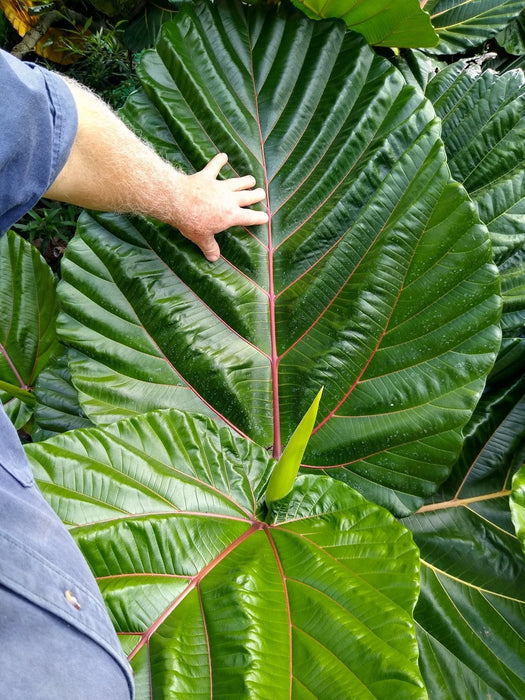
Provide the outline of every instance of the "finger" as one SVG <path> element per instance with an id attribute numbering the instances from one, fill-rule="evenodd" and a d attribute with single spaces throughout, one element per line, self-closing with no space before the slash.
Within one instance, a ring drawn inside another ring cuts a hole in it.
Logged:
<path id="1" fill-rule="evenodd" d="M 227 182 L 232 191 L 239 191 L 252 188 L 255 186 L 256 182 L 255 178 L 250 175 L 242 177 L 227 179 L 225 182 Z"/>
<path id="2" fill-rule="evenodd" d="M 258 188 L 254 190 L 243 190 L 237 194 L 237 202 L 240 207 L 244 207 L 253 205 L 262 201 L 266 198 L 266 193 L 262 188 Z"/>
<path id="3" fill-rule="evenodd" d="M 220 249 L 218 244 L 213 236 L 197 244 L 208 261 L 215 262 L 220 258 Z"/>
<path id="4" fill-rule="evenodd" d="M 268 223 L 269 219 L 268 215 L 266 212 L 249 209 L 242 210 L 243 214 L 239 217 L 238 221 L 238 225 L 243 226 L 247 226 L 262 225 Z"/>
<path id="5" fill-rule="evenodd" d="M 224 153 L 219 153 L 210 160 L 207 165 L 203 168 L 202 172 L 212 177 L 216 179 L 220 171 L 228 161 L 228 156 Z"/>

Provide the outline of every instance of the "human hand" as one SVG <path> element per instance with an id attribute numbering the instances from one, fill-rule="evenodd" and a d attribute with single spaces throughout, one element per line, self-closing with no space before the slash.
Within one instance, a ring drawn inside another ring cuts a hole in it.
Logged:
<path id="1" fill-rule="evenodd" d="M 249 226 L 268 223 L 268 216 L 266 212 L 245 208 L 265 200 L 265 191 L 261 188 L 253 189 L 256 183 L 252 175 L 224 180 L 216 180 L 220 171 L 228 161 L 227 154 L 219 153 L 201 171 L 189 176 L 184 176 L 181 197 L 178 203 L 178 221 L 173 222 L 183 235 L 197 245 L 209 261 L 215 261 L 221 256 L 219 247 L 214 235 L 232 226 Z"/>

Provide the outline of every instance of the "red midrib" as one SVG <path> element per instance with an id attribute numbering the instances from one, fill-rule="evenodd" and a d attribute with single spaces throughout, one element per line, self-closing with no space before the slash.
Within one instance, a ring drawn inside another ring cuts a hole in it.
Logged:
<path id="1" fill-rule="evenodd" d="M 259 108 L 258 97 L 253 66 L 253 54 L 252 56 L 252 68 L 251 72 L 253 87 L 257 129 L 259 134 L 261 153 L 261 164 L 263 169 L 267 211 L 269 219 L 268 224 L 268 289 L 271 350 L 270 355 L 271 380 L 272 386 L 273 432 L 273 457 L 277 459 L 281 456 L 282 450 L 280 428 L 280 416 L 278 370 L 279 359 L 277 351 L 275 315 L 275 303 L 276 297 L 274 283 L 272 226 L 272 220 L 270 202 L 269 183 L 265 155 L 264 142 L 259 115 Z"/>
<path id="2" fill-rule="evenodd" d="M 25 383 L 22 378 L 16 366 L 8 353 L 6 348 L 0 343 L 0 352 L 5 358 L 9 366 L 20 386 L 24 390 L 29 391 L 30 385 Z M 36 363 L 36 357 L 35 360 Z"/>
<path id="3" fill-rule="evenodd" d="M 194 576 L 190 578 L 187 586 L 157 618 L 150 626 L 146 632 L 141 634 L 141 639 L 128 656 L 128 661 L 131 661 L 142 648 L 149 643 L 152 636 L 185 598 L 194 590 L 199 586 L 201 580 L 205 578 L 208 574 L 234 550 L 255 532 L 260 530 L 265 527 L 264 523 L 257 521 L 253 521 L 250 527 L 232 542 L 217 556 L 211 561 L 199 572 Z"/>

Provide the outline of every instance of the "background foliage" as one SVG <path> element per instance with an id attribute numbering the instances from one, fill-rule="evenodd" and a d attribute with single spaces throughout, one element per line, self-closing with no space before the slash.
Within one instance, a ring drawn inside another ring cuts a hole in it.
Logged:
<path id="1" fill-rule="evenodd" d="M 376 2 L 371 16 L 356 16 L 356 2 L 324 6 L 366 37 L 360 38 L 339 21 L 306 19 L 283 5 L 273 9 L 224 4 L 144 9 L 114 35 L 137 51 L 155 39 L 163 20 L 177 16 L 139 66 L 141 89 L 128 100 L 122 116 L 170 160 L 189 171 L 199 168 L 219 149 L 230 153 L 231 173 L 253 172 L 267 188 L 272 227 L 222 235 L 223 259 L 212 268 L 189 244 L 155 222 L 84 213 L 60 273 L 61 316 L 56 334 L 55 278 L 33 249 L 12 235 L 2 241 L 0 385 L 13 422 L 32 434 L 31 458 L 44 493 L 69 526 L 96 573 L 115 623 L 136 670 L 138 698 L 157 692 L 176 697 L 196 691 L 217 697 L 257 697 L 262 688 L 274 687 L 282 697 L 349 697 L 513 698 L 525 696 L 523 548 L 525 209 L 522 4 L 512 1 L 441 2 L 395 3 L 403 22 L 392 22 L 392 3 Z M 291 494 L 268 511 L 264 496 L 268 475 L 281 451 L 320 385 L 326 386 L 303 474 Z M 412 50 L 399 38 L 411 15 Z M 19 274 L 25 294 L 17 298 L 8 280 Z"/>

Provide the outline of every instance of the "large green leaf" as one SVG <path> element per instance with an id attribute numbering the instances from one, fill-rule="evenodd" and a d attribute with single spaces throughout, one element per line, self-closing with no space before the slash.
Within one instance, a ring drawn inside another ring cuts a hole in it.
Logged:
<path id="1" fill-rule="evenodd" d="M 13 232 L 9 232 L 0 241 L 0 399 L 17 428 L 22 427 L 30 417 L 34 403 L 33 385 L 39 373 L 59 350 L 58 340 L 56 334 L 56 318 L 58 311 L 54 276 L 36 249 Z"/>
<path id="2" fill-rule="evenodd" d="M 71 527 L 71 532 L 94 571 L 117 630 L 136 672 L 137 700 L 161 697 L 195 697 L 268 699 L 269 694 L 277 698 L 426 698 L 417 665 L 417 644 L 411 615 L 418 593 L 418 555 L 409 532 L 386 511 L 370 503 L 347 486 L 325 477 L 302 476 L 287 498 L 275 502 L 269 524 L 260 518 L 265 486 L 274 463 L 265 450 L 204 418 L 173 411 L 149 414 L 117 423 L 105 429 L 76 430 L 26 449 L 43 492 L 57 512 Z"/>
<path id="3" fill-rule="evenodd" d="M 462 182 L 478 207 L 480 216 L 489 229 L 493 245 L 495 261 L 499 264 L 525 245 L 525 79 L 522 70 L 515 70 L 499 75 L 489 70 L 481 73 L 480 69 L 466 61 L 458 61 L 440 72 L 429 82 L 426 91 L 442 121 L 442 134 L 452 174 L 458 181 Z"/>
<path id="4" fill-rule="evenodd" d="M 368 0 L 365 4 L 359 0 L 292 0 L 307 16 L 315 19 L 330 18 L 341 18 L 348 28 L 362 34 L 371 45 L 397 47 L 432 47 L 437 45 L 438 37 L 432 26 L 429 15 L 421 7 L 418 0 Z"/>
<path id="5" fill-rule="evenodd" d="M 525 340 L 508 343 L 489 379 L 487 388 L 467 429 L 464 448 L 450 478 L 433 500 L 416 514 L 402 521 L 413 533 L 421 552 L 421 593 L 415 612 L 420 648 L 420 664 L 430 697 L 438 699 L 475 698 L 497 698 L 512 700 L 525 696 L 525 561 L 511 521 L 509 499 L 513 473 L 523 462 L 525 455 L 525 380 L 522 369 L 525 358 Z"/>
<path id="6" fill-rule="evenodd" d="M 433 25 L 437 32 L 441 42 L 434 51 L 441 54 L 453 54 L 460 53 L 471 47 L 479 46 L 502 30 L 511 20 L 518 16 L 523 9 L 523 0 L 421 0 L 422 7 L 430 14 Z"/>
<path id="7" fill-rule="evenodd" d="M 340 22 L 285 19 L 263 9 L 218 4 L 183 7 L 176 21 L 166 25 L 157 52 L 147 53 L 139 73 L 144 87 L 127 102 L 125 118 L 167 156 L 198 170 L 218 150 L 229 153 L 232 173 L 252 172 L 266 188 L 271 224 L 248 231 L 236 230 L 221 236 L 222 259 L 213 265 L 168 226 L 116 216 L 86 215 L 63 263 L 61 337 L 69 346 L 72 377 L 88 417 L 100 424 L 155 408 L 171 407 L 208 412 L 279 455 L 322 385 L 325 389 L 304 463 L 313 471 L 328 470 L 374 500 L 402 513 L 416 508 L 445 478 L 461 447 L 461 430 L 476 405 L 499 344 L 500 289 L 487 234 L 463 188 L 451 180 L 438 126 L 430 103 L 387 61 L 377 56 L 356 33 L 346 33 Z"/>

